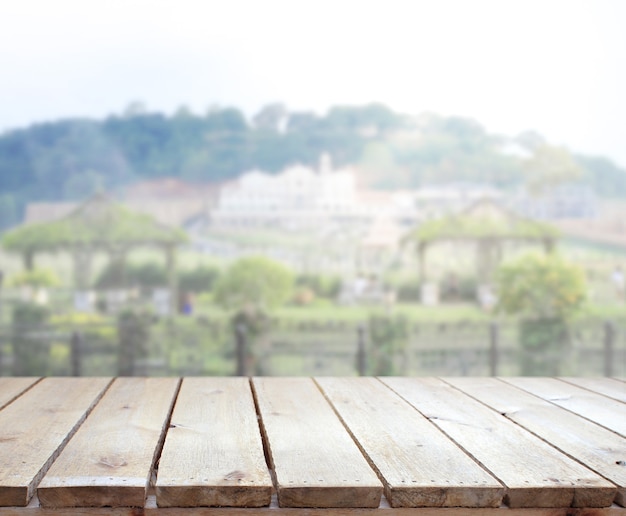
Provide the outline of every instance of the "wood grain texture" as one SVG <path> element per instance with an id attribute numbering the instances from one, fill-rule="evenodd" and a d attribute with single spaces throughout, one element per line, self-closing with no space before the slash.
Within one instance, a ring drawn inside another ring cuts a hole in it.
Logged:
<path id="1" fill-rule="evenodd" d="M 43 380 L 6 407 L 0 413 L 0 506 L 14 505 L 25 506 L 32 496 L 37 484 L 109 383 L 111 379 L 101 378 L 48 378 Z"/>
<path id="2" fill-rule="evenodd" d="M 616 379 L 608 378 L 585 378 L 562 377 L 561 380 L 586 389 L 620 401 L 626 404 L 626 385 L 622 382 Z"/>
<path id="3" fill-rule="evenodd" d="M 494 378 L 453 378 L 446 381 L 489 406 L 509 419 L 520 425 L 614 483 L 617 487 L 615 500 L 623 506 L 626 499 L 626 466 L 621 464 L 626 463 L 626 439 L 581 417 Z"/>
<path id="4" fill-rule="evenodd" d="M 37 377 L 0 377 L 0 409 L 1 409 L 10 403 L 25 391 L 41 379 Z"/>
<path id="5" fill-rule="evenodd" d="M 392 507 L 500 507 L 504 494 L 504 487 L 440 431 L 410 405 L 377 380 L 372 378 L 316 378 L 317 382 L 367 456 L 383 481 L 386 496 Z"/>
<path id="6" fill-rule="evenodd" d="M 556 379 L 550 378 L 520 377 L 508 377 L 503 380 L 524 390 L 536 396 L 584 417 L 621 435 L 626 437 L 626 410 L 624 404 L 618 401 Z"/>
<path id="7" fill-rule="evenodd" d="M 154 460 L 162 438 L 179 381 L 174 378 L 118 378 L 113 384 L 58 458 L 42 481 L 37 491 L 41 505 L 45 507 L 102 506 L 120 506 L 143 507 Z"/>
<path id="8" fill-rule="evenodd" d="M 272 482 L 265 460 L 259 425 L 249 382 L 247 378 L 185 378 L 183 382 L 177 400 L 159 464 L 156 492 L 157 504 L 162 507 L 225 506 L 254 507 L 268 506 L 271 500 Z"/>
<path id="9" fill-rule="evenodd" d="M 543 441 L 504 417 L 438 379 L 389 378 L 382 380 L 408 401 L 468 452 L 507 487 L 505 500 L 510 507 L 593 507 L 609 505 L 615 491 L 615 486 L 558 451 Z"/>
<path id="10" fill-rule="evenodd" d="M 354 442 L 312 380 L 307 378 L 253 378 L 253 385 L 273 468 L 276 476 L 278 499 L 281 507 L 378 507 L 383 489 L 382 485 Z"/>

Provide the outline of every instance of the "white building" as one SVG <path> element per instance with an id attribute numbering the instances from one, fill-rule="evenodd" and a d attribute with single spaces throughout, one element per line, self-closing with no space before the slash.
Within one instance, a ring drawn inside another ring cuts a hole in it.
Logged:
<path id="1" fill-rule="evenodd" d="M 402 221 L 412 221 L 415 217 L 415 206 L 412 194 L 408 192 L 382 192 L 357 189 L 357 172 L 349 167 L 333 170 L 329 156 L 325 154 L 321 158 L 318 170 L 295 164 L 276 174 L 271 174 L 255 169 L 244 174 L 237 180 L 224 186 L 221 190 L 216 206 L 211 215 L 212 222 L 219 226 L 240 226 L 244 227 L 269 226 L 295 230 L 313 227 L 329 222 L 369 224 L 383 216 Z"/>
<path id="2" fill-rule="evenodd" d="M 318 171 L 301 165 L 290 166 L 278 174 L 270 174 L 256 169 L 242 175 L 238 180 L 223 187 L 219 196 L 216 209 L 212 213 L 212 222 L 218 225 L 243 226 L 278 226 L 289 229 L 295 229 L 314 226 L 319 223 L 330 220 L 355 218 L 362 215 L 357 198 L 355 172 L 349 168 L 333 170 L 328 154 L 321 157 Z"/>

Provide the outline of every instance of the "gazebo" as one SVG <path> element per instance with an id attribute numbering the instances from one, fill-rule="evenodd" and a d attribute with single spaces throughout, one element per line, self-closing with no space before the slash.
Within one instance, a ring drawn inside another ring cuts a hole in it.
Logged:
<path id="1" fill-rule="evenodd" d="M 419 263 L 419 272 L 422 285 L 428 284 L 427 254 L 433 245 L 442 242 L 465 242 L 476 245 L 476 275 L 479 285 L 489 285 L 492 281 L 494 272 L 503 255 L 505 245 L 512 242 L 540 244 L 546 252 L 551 252 L 559 236 L 558 230 L 547 224 L 519 216 L 491 199 L 482 199 L 459 213 L 425 222 L 403 237 L 403 244 L 413 243 L 416 247 Z"/>
<path id="2" fill-rule="evenodd" d="M 165 256 L 170 292 L 171 309 L 175 308 L 176 278 L 176 248 L 187 241 L 187 236 L 182 230 L 166 226 L 157 222 L 149 216 L 130 211 L 103 193 L 97 193 L 66 216 L 53 221 L 19 227 L 5 234 L 1 244 L 8 251 L 22 254 L 25 269 L 33 269 L 36 254 L 47 252 L 69 252 L 72 257 L 75 288 L 79 290 L 86 290 L 89 286 L 92 259 L 95 254 L 101 252 L 108 254 L 112 263 L 116 263 L 122 271 L 128 254 L 135 248 L 148 246 L 162 249 Z"/>

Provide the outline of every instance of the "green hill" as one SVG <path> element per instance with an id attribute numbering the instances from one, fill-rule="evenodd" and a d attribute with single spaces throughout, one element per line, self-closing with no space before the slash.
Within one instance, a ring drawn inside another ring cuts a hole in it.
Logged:
<path id="1" fill-rule="evenodd" d="M 146 111 L 137 105 L 121 116 L 110 116 L 104 120 L 72 119 L 44 123 L 0 134 L 0 230 L 20 221 L 25 204 L 31 201 L 80 200 L 100 187 L 111 191 L 140 180 L 162 177 L 176 177 L 192 182 L 217 182 L 231 179 L 252 168 L 275 172 L 294 162 L 316 166 L 321 152 L 330 152 L 335 166 L 355 164 L 364 183 L 381 188 L 414 188 L 427 184 L 455 181 L 487 182 L 503 188 L 512 188 L 529 180 L 528 158 L 546 143 L 539 135 L 528 133 L 512 137 L 490 134 L 477 122 L 471 119 L 424 114 L 413 116 L 394 112 L 382 104 L 332 107 L 323 117 L 310 112 L 290 112 L 279 103 L 264 107 L 250 122 L 237 108 L 213 109 L 201 116 L 183 109 L 171 116 Z M 582 171 L 575 180 L 589 185 L 601 196 L 626 197 L 626 172 L 604 157 L 574 156 Z"/>

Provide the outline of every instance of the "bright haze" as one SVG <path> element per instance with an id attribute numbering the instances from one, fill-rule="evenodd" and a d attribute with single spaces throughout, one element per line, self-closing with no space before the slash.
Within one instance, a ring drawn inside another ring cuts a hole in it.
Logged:
<path id="1" fill-rule="evenodd" d="M 151 110 L 173 113 L 182 104 L 201 114 L 212 105 L 239 107 L 250 117 L 265 104 L 282 101 L 290 110 L 326 111 L 330 106 L 380 101 L 398 112 L 417 114 L 426 111 L 474 118 L 490 131 L 512 136 L 526 130 L 536 130 L 552 142 L 579 152 L 605 155 L 626 166 L 626 142 L 623 129 L 626 122 L 626 30 L 626 2 L 619 0 L 427 0 L 342 1 L 211 0 L 21 0 L 17 2 L 3 0 L 0 18 L 0 131 L 27 126 L 32 123 L 71 117 L 101 117 L 122 112 L 130 102 L 141 101 Z"/>

